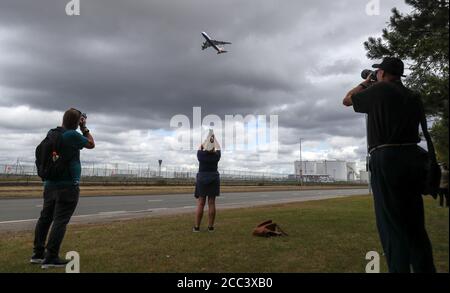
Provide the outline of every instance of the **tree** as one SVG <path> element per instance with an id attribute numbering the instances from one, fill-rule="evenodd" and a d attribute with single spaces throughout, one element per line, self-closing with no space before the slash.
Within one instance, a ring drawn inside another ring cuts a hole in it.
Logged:
<path id="1" fill-rule="evenodd" d="M 421 94 L 428 117 L 434 120 L 431 132 L 439 160 L 448 164 L 449 140 L 448 128 L 449 72 L 449 0 L 404 0 L 409 5 L 413 7 L 412 11 L 406 15 L 401 14 L 396 8 L 392 9 L 392 14 L 388 27 L 383 29 L 381 38 L 370 37 L 364 44 L 367 51 L 367 56 L 371 59 L 381 59 L 388 56 L 395 56 L 405 60 L 411 72 L 405 82 L 407 86 Z"/>

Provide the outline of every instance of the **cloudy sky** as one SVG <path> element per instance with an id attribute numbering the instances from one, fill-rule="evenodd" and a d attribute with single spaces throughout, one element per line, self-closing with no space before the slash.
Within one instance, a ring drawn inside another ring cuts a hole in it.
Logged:
<path id="1" fill-rule="evenodd" d="M 243 169 L 292 173 L 294 160 L 299 159 L 299 137 L 303 138 L 303 159 L 340 159 L 350 161 L 364 161 L 366 144 L 364 117 L 342 106 L 342 98 L 347 91 L 360 82 L 360 72 L 375 62 L 366 59 L 363 43 L 369 36 L 379 36 L 389 19 L 393 7 L 408 11 L 401 0 L 380 0 L 380 15 L 368 16 L 365 9 L 370 0 L 314 1 L 280 0 L 81 0 L 81 16 L 67 16 L 65 12 L 66 0 L 1 0 L 0 9 L 0 163 L 33 162 L 34 149 L 49 128 L 60 124 L 63 111 L 73 106 L 88 114 L 88 126 L 96 139 L 97 149 L 83 151 L 82 160 L 89 164 L 138 164 L 156 167 L 158 159 L 163 159 L 164 165 L 187 168 L 197 166 L 195 151 L 179 151 L 174 148 L 177 139 L 174 128 L 170 128 L 171 117 L 184 113 L 192 123 L 193 107 L 201 107 L 203 116 L 214 114 L 225 120 L 225 115 L 278 115 L 279 152 L 277 158 L 234 150 L 226 151 L 220 166 L 224 169 Z M 202 31 L 206 31 L 214 38 L 233 42 L 227 54 L 217 55 L 210 49 L 201 51 Z"/>

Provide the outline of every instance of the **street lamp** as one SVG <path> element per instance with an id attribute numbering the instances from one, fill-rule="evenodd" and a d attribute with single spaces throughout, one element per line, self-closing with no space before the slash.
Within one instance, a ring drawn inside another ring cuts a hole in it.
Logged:
<path id="1" fill-rule="evenodd" d="M 299 179 L 300 185 L 303 186 L 303 171 L 302 154 L 302 138 L 300 138 L 300 162 Z"/>

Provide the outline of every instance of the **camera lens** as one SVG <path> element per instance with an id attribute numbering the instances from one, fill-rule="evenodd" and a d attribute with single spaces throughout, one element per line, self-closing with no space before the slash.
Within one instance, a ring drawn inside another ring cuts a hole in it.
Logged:
<path id="1" fill-rule="evenodd" d="M 361 74 L 362 79 L 367 79 L 370 74 L 371 76 L 372 72 L 372 71 L 368 69 L 366 69 L 362 71 Z"/>
<path id="2" fill-rule="evenodd" d="M 373 71 L 368 69 L 366 69 L 361 72 L 361 76 L 363 79 L 367 79 L 370 75 L 371 76 L 371 80 L 376 81 L 377 81 L 377 71 Z"/>

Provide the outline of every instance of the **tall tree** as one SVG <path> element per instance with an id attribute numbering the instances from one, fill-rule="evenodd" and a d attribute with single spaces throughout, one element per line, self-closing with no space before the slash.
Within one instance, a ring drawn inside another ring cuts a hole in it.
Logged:
<path id="1" fill-rule="evenodd" d="M 372 59 L 380 59 L 387 56 L 395 56 L 405 60 L 411 71 L 405 82 L 407 86 L 421 94 L 427 115 L 434 121 L 431 131 L 439 160 L 448 164 L 449 142 L 448 123 L 449 115 L 448 105 L 449 95 L 449 0 L 404 0 L 408 5 L 412 6 L 412 11 L 406 15 L 401 14 L 396 8 L 392 9 L 392 15 L 387 28 L 383 29 L 381 38 L 370 38 L 364 44 L 367 51 L 367 56 Z"/>

